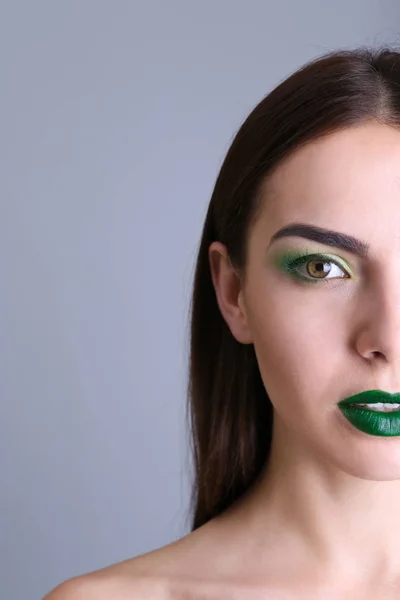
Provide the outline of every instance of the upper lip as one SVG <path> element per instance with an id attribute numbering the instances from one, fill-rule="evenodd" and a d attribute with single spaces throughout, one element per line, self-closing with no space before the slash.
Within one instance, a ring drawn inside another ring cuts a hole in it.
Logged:
<path id="1" fill-rule="evenodd" d="M 383 391 L 384 390 L 375 389 L 373 390 L 367 390 L 354 395 L 348 397 L 340 401 L 337 405 L 347 405 L 359 403 L 365 404 L 384 403 L 400 403 L 400 393 L 391 393 Z"/>

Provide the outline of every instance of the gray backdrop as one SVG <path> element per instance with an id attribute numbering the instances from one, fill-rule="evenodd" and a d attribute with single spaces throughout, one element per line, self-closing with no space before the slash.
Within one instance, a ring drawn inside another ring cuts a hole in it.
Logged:
<path id="1" fill-rule="evenodd" d="M 219 167 L 238 126 L 261 98 L 302 63 L 328 50 L 357 44 L 399 43 L 400 5 L 397 0 L 314 0 L 248 1 L 126 0 L 14 1 L 0 3 L 0 59 L 1 63 L 0 160 L 1 390 L 0 419 L 0 598 L 6 600 L 38 599 L 63 580 L 160 547 L 188 533 L 190 465 L 184 412 L 186 382 L 188 309 L 196 250 L 206 210 Z"/>

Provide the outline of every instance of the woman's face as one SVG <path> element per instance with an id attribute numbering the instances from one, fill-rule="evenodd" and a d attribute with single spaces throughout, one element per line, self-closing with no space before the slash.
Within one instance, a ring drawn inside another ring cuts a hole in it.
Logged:
<path id="1" fill-rule="evenodd" d="M 274 425 L 277 418 L 289 442 L 294 440 L 348 473 L 368 479 L 392 479 L 400 477 L 400 437 L 385 437 L 369 435 L 353 427 L 342 414 L 336 403 L 344 398 L 365 390 L 377 389 L 400 393 L 400 132 L 385 125 L 368 124 L 335 133 L 301 148 L 277 168 L 265 192 L 262 212 L 250 234 L 246 282 L 239 296 L 248 328 L 248 338 L 254 345 L 263 381 L 274 408 Z M 272 236 L 280 229 L 294 223 L 307 224 L 352 236 L 369 245 L 369 257 L 361 257 L 347 250 L 295 236 L 282 237 L 272 241 Z M 290 272 L 288 260 L 295 253 L 324 254 L 324 263 L 310 259 Z"/>

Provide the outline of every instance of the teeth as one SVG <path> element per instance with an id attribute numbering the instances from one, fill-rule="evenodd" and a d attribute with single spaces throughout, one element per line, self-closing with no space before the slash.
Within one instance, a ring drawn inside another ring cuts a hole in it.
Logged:
<path id="1" fill-rule="evenodd" d="M 400 407 L 400 404 L 396 403 L 381 403 L 367 404 L 363 404 L 359 403 L 361 404 L 354 404 L 353 406 L 367 407 L 371 410 L 379 412 L 392 412 L 396 410 Z"/>

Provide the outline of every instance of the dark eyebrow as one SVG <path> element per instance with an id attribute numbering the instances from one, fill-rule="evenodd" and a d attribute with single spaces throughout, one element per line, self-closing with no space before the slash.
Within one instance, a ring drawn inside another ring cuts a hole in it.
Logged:
<path id="1" fill-rule="evenodd" d="M 363 258 L 368 258 L 370 246 L 369 244 L 350 235 L 304 223 L 292 223 L 278 230 L 271 238 L 270 245 L 277 239 L 287 236 L 296 236 L 301 237 L 323 244 L 339 248 Z"/>

